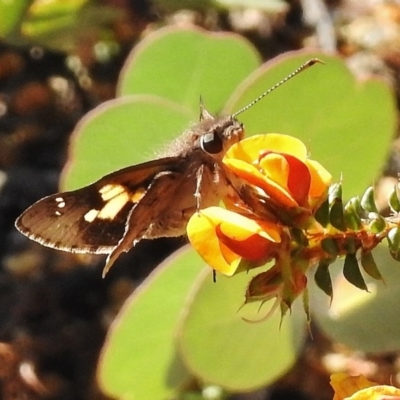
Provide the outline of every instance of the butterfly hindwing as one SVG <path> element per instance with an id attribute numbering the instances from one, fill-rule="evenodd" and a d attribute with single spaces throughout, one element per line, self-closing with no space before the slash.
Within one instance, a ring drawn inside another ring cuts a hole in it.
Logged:
<path id="1" fill-rule="evenodd" d="M 62 250 L 80 253 L 110 253 L 124 235 L 129 214 L 145 194 L 157 174 L 175 169 L 179 166 L 173 158 L 163 158 L 123 169 L 112 173 L 102 178 L 96 182 L 79 190 L 52 195 L 40 200 L 25 211 L 16 222 L 16 226 L 22 233 L 44 245 Z"/>

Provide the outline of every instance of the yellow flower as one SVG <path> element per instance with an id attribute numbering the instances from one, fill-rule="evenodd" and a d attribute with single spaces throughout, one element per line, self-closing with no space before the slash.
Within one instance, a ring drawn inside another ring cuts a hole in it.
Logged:
<path id="1" fill-rule="evenodd" d="M 308 158 L 307 149 L 301 141 L 290 136 L 279 134 L 267 134 L 254 136 L 243 140 L 233 145 L 226 154 L 223 160 L 224 164 L 238 177 L 257 188 L 259 193 L 263 194 L 269 206 L 276 210 L 292 210 L 296 212 L 300 210 L 307 210 L 310 215 L 321 205 L 326 198 L 328 190 L 332 177 L 319 163 Z"/>
<path id="2" fill-rule="evenodd" d="M 197 251 L 212 268 L 229 276 L 246 269 L 253 268 L 264 264 L 268 261 L 275 259 L 277 268 L 282 272 L 282 286 L 275 287 L 275 280 L 269 281 L 270 275 L 262 275 L 259 279 L 254 281 L 247 295 L 248 300 L 279 294 L 281 300 L 289 305 L 304 289 L 307 284 L 302 270 L 298 275 L 300 281 L 293 285 L 294 274 L 291 270 L 290 254 L 291 239 L 290 234 L 286 227 L 309 228 L 315 223 L 313 212 L 325 201 L 332 176 L 318 163 L 308 158 L 306 146 L 298 139 L 278 134 L 252 136 L 233 145 L 226 153 L 223 162 L 232 173 L 232 184 L 237 190 L 239 198 L 227 197 L 224 201 L 229 210 L 213 207 L 197 212 L 189 221 L 187 231 L 190 242 Z M 285 243 L 281 243 L 284 234 L 286 238 Z M 263 278 L 261 287 L 257 284 Z M 250 210 L 245 213 L 244 209 Z"/>
<path id="3" fill-rule="evenodd" d="M 280 242 L 280 229 L 276 224 L 266 221 L 251 219 L 243 215 L 217 207 L 210 207 L 193 215 L 188 224 L 187 231 L 190 242 L 195 249 L 212 268 L 229 276 L 233 275 L 237 270 L 242 260 L 246 260 L 258 265 L 261 265 L 273 258 L 276 247 Z"/>
<path id="4" fill-rule="evenodd" d="M 364 376 L 350 376 L 344 373 L 336 373 L 331 376 L 331 385 L 335 392 L 334 400 L 342 400 L 346 399 L 351 400 L 400 400 L 400 389 L 392 386 L 384 385 L 379 385 L 366 379 Z"/>

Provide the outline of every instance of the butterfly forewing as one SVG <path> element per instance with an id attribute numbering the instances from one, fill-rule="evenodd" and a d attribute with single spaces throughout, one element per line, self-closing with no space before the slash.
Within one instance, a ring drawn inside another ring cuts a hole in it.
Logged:
<path id="1" fill-rule="evenodd" d="M 170 157 L 152 161 L 123 169 L 112 173 L 92 184 L 79 190 L 52 195 L 40 200 L 25 211 L 16 222 L 17 229 L 32 239 L 44 245 L 62 250 L 80 253 L 110 253 L 124 234 L 128 217 L 131 211 L 141 199 L 156 175 L 165 171 L 173 171 L 179 166 L 174 158 Z"/>

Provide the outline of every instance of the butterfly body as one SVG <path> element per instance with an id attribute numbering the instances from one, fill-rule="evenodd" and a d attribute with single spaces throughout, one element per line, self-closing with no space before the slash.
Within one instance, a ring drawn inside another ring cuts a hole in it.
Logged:
<path id="1" fill-rule="evenodd" d="M 46 246 L 66 251 L 80 253 L 109 254 L 105 270 L 106 272 L 122 252 L 126 251 L 143 238 L 171 237 L 184 235 L 188 219 L 200 208 L 218 204 L 230 186 L 230 178 L 222 163 L 222 158 L 231 145 L 241 140 L 244 134 L 242 124 L 232 117 L 216 118 L 202 108 L 200 122 L 185 132 L 169 146 L 161 158 L 119 170 L 105 176 L 94 183 L 78 190 L 55 194 L 40 200 L 27 209 L 16 221 L 16 227 L 26 236 Z"/>

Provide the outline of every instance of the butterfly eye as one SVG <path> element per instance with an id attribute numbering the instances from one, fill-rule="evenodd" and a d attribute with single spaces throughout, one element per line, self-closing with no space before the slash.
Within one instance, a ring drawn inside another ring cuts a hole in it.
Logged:
<path id="1" fill-rule="evenodd" d="M 216 154 L 222 151 L 223 147 L 223 144 L 221 139 L 219 135 L 215 132 L 210 132 L 203 135 L 200 139 L 200 147 L 206 152 L 210 154 Z"/>

